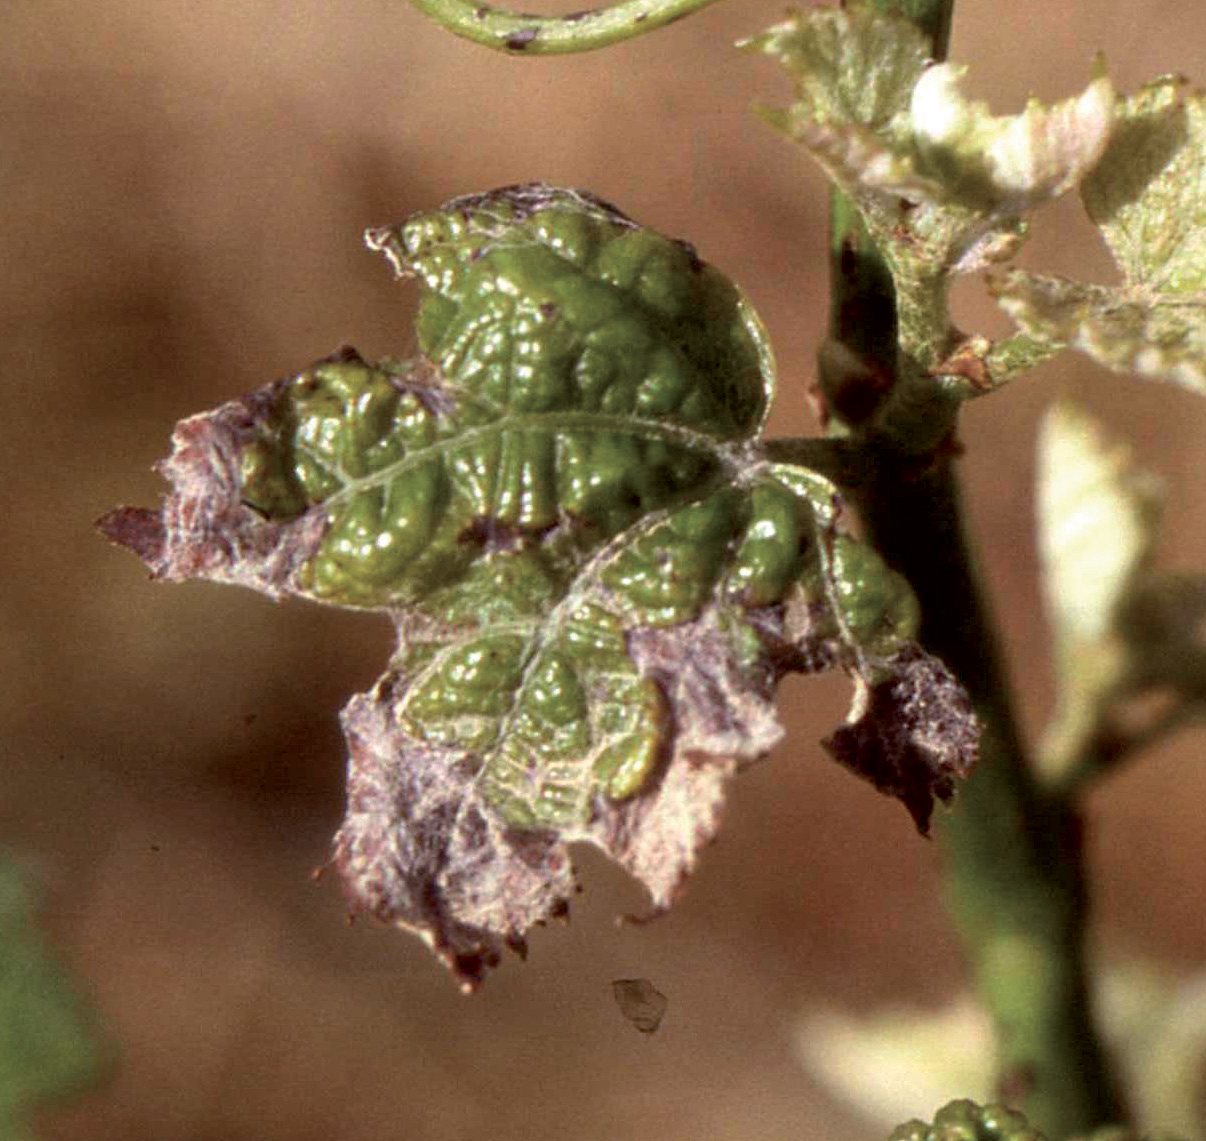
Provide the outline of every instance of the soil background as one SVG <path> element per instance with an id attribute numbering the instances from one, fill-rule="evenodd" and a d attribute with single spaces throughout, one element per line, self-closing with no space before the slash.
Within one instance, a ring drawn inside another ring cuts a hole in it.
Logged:
<path id="1" fill-rule="evenodd" d="M 790 741 L 737 782 L 724 828 L 674 913 L 650 926 L 615 928 L 612 916 L 642 907 L 636 888 L 587 852 L 571 924 L 536 933 L 528 962 L 508 961 L 477 997 L 464 999 L 418 941 L 363 921 L 349 927 L 335 883 L 311 883 L 342 812 L 339 706 L 380 672 L 392 642 L 384 620 L 199 585 L 161 586 L 91 530 L 93 518 L 117 503 L 154 504 L 162 486 L 151 470 L 178 418 L 257 387 L 351 341 L 368 356 L 409 352 L 413 296 L 361 242 L 360 232 L 467 192 L 533 179 L 590 189 L 665 232 L 684 237 L 746 287 L 770 328 L 782 371 L 772 433 L 814 431 L 803 396 L 824 315 L 824 186 L 804 157 L 748 113 L 753 100 L 783 100 L 788 86 L 770 62 L 730 47 L 783 15 L 780 0 L 733 1 L 609 53 L 548 60 L 503 59 L 439 31 L 400 0 L 92 0 L 7 0 L 0 18 L 0 364 L 6 499 L 0 548 L 0 839 L 40 874 L 48 930 L 113 1045 L 112 1073 L 92 1094 L 40 1122 L 40 1137 L 65 1141 L 440 1141 L 491 1136 L 499 1141 L 880 1139 L 886 1132 L 838 1102 L 795 1060 L 799 1016 L 820 1003 L 859 1013 L 898 1003 L 941 1004 L 965 977 L 939 902 L 941 848 L 917 838 L 904 811 L 829 762 L 816 743 L 845 712 L 841 679 L 793 683 L 783 691 Z M 1206 566 L 1206 401 L 1181 390 L 1109 375 L 1068 356 L 968 411 L 964 435 L 969 503 L 1030 732 L 1038 731 L 1051 700 L 1032 534 L 1033 431 L 1045 405 L 1060 392 L 1080 396 L 1170 482 L 1165 565 Z M 1185 733 L 1102 787 L 1091 803 L 1097 947 L 1192 969 L 1206 961 L 1206 772 L 1200 735 Z M 1123 90 L 1172 69 L 1206 80 L 1206 28 L 1198 5 L 1168 0 L 1017 0 L 1007 5 L 961 0 L 951 54 L 976 65 L 971 89 L 1003 112 L 1080 89 L 1100 48 Z M 1109 281 L 1109 260 L 1073 200 L 1041 214 L 1023 264 Z M 662 1030 L 645 1039 L 619 1015 L 610 980 L 648 976 L 671 1000 Z M 1001 332 L 1006 325 L 972 280 L 958 290 L 960 322 Z"/>

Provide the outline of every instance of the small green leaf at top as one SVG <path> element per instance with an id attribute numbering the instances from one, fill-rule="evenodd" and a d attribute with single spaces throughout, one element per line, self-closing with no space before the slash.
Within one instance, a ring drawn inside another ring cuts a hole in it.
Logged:
<path id="1" fill-rule="evenodd" d="M 842 668 L 856 681 L 850 720 L 828 744 L 842 762 L 905 804 L 921 831 L 973 762 L 978 731 L 966 696 L 942 665 L 916 647 L 917 605 L 906 583 L 844 530 L 836 488 L 817 471 L 768 460 L 758 440 L 774 381 L 764 330 L 740 291 L 685 244 L 647 230 L 590 194 L 533 184 L 462 198 L 396 226 L 370 230 L 366 241 L 422 287 L 415 358 L 372 362 L 345 348 L 290 377 L 177 425 L 172 456 L 161 465 L 173 489 L 159 512 L 121 507 L 100 521 L 107 536 L 138 553 L 161 579 L 198 577 L 389 614 L 399 630 L 395 657 L 371 691 L 353 698 L 342 714 L 349 749 L 348 808 L 332 857 L 355 907 L 419 933 L 468 988 L 481 981 L 505 944 L 519 950 L 530 927 L 564 912 L 575 887 L 567 844 L 592 842 L 643 881 L 656 911 L 668 906 L 717 825 L 729 777 L 780 742 L 774 690 L 785 673 Z"/>

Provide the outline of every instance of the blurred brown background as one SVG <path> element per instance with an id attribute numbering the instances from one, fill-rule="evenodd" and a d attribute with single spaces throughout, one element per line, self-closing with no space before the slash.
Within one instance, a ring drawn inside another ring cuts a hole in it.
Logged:
<path id="1" fill-rule="evenodd" d="M 781 1141 L 816 1137 L 867 1141 L 883 1134 L 833 1101 L 793 1060 L 793 1025 L 802 1007 L 828 1000 L 861 1011 L 892 1001 L 942 1002 L 962 983 L 937 897 L 940 851 L 915 837 L 905 813 L 826 761 L 815 743 L 844 712 L 845 685 L 833 679 L 785 689 L 791 743 L 738 782 L 726 826 L 675 913 L 650 927 L 614 929 L 611 916 L 641 906 L 636 890 L 597 858 L 583 856 L 584 893 L 569 926 L 536 934 L 529 962 L 508 961 L 478 997 L 463 999 L 417 941 L 363 922 L 348 928 L 334 883 L 310 883 L 342 811 L 338 707 L 382 668 L 392 643 L 385 621 L 195 585 L 161 587 L 90 529 L 93 518 L 115 503 L 154 503 L 161 487 L 151 470 L 177 418 L 245 392 L 350 340 L 368 355 L 407 352 L 411 296 L 360 243 L 360 231 L 469 191 L 532 178 L 593 189 L 639 219 L 684 237 L 746 286 L 771 328 L 782 372 L 775 432 L 812 431 L 801 397 L 824 313 L 822 185 L 803 158 L 747 114 L 752 99 L 780 100 L 786 87 L 772 65 L 729 46 L 782 16 L 780 0 L 735 0 L 613 52 L 559 60 L 505 60 L 443 34 L 398 0 L 7 0 L 0 18 L 0 303 L 5 487 L 0 655 L 0 842 L 36 866 L 46 887 L 46 923 L 117 1049 L 111 1082 L 39 1128 L 42 1138 L 171 1141 L 554 1139 Z M 1170 387 L 1143 386 L 1067 359 L 971 410 L 966 425 L 969 496 L 1031 729 L 1042 723 L 1048 686 L 1031 535 L 1032 430 L 1043 405 L 1059 390 L 1080 394 L 1171 481 L 1166 562 L 1206 566 L 1206 402 Z M 1099 943 L 1191 968 L 1206 959 L 1206 775 L 1201 736 L 1183 735 L 1094 797 Z M 1002 111 L 1079 88 L 1099 47 L 1122 88 L 1174 68 L 1206 80 L 1206 25 L 1190 0 L 960 0 L 952 54 L 977 65 L 973 88 Z M 1039 220 L 1026 264 L 1106 276 L 1109 265 L 1070 201 Z M 645 1040 L 617 1012 L 609 980 L 647 975 L 671 1000 L 661 1032 Z M 962 322 L 1003 329 L 974 281 L 959 290 Z"/>

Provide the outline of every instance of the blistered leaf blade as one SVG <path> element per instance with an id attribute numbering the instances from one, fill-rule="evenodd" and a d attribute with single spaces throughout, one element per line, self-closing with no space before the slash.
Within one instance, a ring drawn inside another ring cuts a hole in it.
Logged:
<path id="1" fill-rule="evenodd" d="M 1118 121 L 1103 157 L 1081 188 L 1087 211 L 1100 228 L 1127 282 L 1162 293 L 1186 295 L 1206 291 L 1206 185 L 1201 174 L 1206 167 L 1206 96 L 1185 92 L 1183 81 L 1163 78 L 1120 102 Z"/>
<path id="2" fill-rule="evenodd" d="M 467 988 L 478 984 L 508 946 L 520 950 L 529 929 L 564 912 L 575 886 L 567 845 L 593 843 L 645 885 L 654 912 L 667 908 L 717 829 L 729 779 L 781 740 L 774 690 L 785 672 L 842 668 L 858 680 L 858 691 L 942 669 L 912 647 L 918 608 L 906 582 L 842 530 L 836 490 L 818 473 L 765 461 L 756 441 L 774 378 L 763 332 L 740 293 L 685 246 L 652 234 L 587 194 L 529 185 L 472 197 L 369 235 L 401 274 L 421 280 L 418 357 L 370 363 L 348 348 L 248 397 L 181 423 L 163 470 L 173 487 L 159 513 L 123 507 L 100 522 L 109 537 L 135 550 L 162 579 L 198 577 L 390 614 L 399 642 L 387 672 L 343 711 L 349 755 L 348 808 L 332 857 L 354 907 L 420 934 Z M 941 799 L 966 765 L 942 759 L 905 779 L 882 779 L 871 761 L 860 770 L 922 817 L 923 782 Z M 919 707 L 900 699 L 891 707 L 908 719 Z"/>
<path id="3" fill-rule="evenodd" d="M 774 372 L 764 329 L 736 287 L 688 245 L 638 225 L 611 205 L 585 192 L 527 183 L 461 198 L 398 225 L 367 231 L 367 245 L 386 254 L 400 276 L 416 276 L 426 285 L 417 321 L 420 349 L 449 383 L 460 385 L 497 410 L 521 413 L 582 412 L 651 419 L 725 439 L 748 437 L 762 425 L 773 389 Z"/>
<path id="4" fill-rule="evenodd" d="M 981 1104 L 962 1098 L 947 1104 L 935 1114 L 932 1124 L 916 1120 L 901 1125 L 889 1136 L 889 1141 L 954 1141 L 958 1139 L 991 1139 L 995 1141 L 1045 1141 L 1044 1136 L 1031 1126 L 1024 1115 L 1002 1104 Z"/>

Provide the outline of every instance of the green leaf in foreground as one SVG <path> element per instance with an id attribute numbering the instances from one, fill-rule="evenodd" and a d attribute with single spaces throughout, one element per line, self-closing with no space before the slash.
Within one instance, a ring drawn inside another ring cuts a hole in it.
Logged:
<path id="1" fill-rule="evenodd" d="M 25 1122 L 36 1108 L 75 1093 L 96 1076 L 100 1056 L 72 991 L 33 923 L 33 902 L 24 879 L 10 862 L 0 859 L 0 1137 L 14 1141 L 26 1137 Z"/>
<path id="2" fill-rule="evenodd" d="M 108 536 L 137 552 L 162 579 L 199 577 L 389 613 L 398 628 L 398 647 L 386 673 L 342 713 L 350 754 L 347 816 L 336 838 L 334 861 L 356 906 L 419 933 L 469 987 L 535 924 L 564 912 L 575 886 L 567 843 L 595 844 L 645 883 L 656 911 L 667 907 L 717 825 L 728 778 L 781 740 L 773 692 L 785 672 L 845 668 L 857 684 L 851 719 L 828 743 L 840 760 L 904 802 L 924 832 L 935 798 L 948 799 L 974 757 L 977 732 L 966 697 L 941 664 L 915 646 L 916 604 L 905 582 L 842 530 L 836 489 L 815 471 L 767 461 L 757 441 L 774 377 L 764 332 L 741 293 L 685 244 L 658 236 L 586 193 L 530 184 L 463 199 L 366 237 L 399 271 L 423 284 L 415 359 L 370 363 L 348 348 L 275 385 L 179 424 L 164 471 L 173 489 L 160 512 L 121 508 L 100 522 Z"/>
<path id="3" fill-rule="evenodd" d="M 1125 279 L 1121 285 L 1086 284 L 1054 276 L 1012 271 L 993 284 L 997 300 L 1026 334 L 1040 340 L 1074 347 L 1108 368 L 1172 381 L 1198 392 L 1206 392 L 1206 182 L 1201 175 L 1206 162 L 1206 96 L 1185 92 L 1182 81 L 1167 78 L 1149 85 L 1120 103 L 1117 122 L 1103 157 L 1081 187 L 1085 207 L 1099 227 Z"/>

